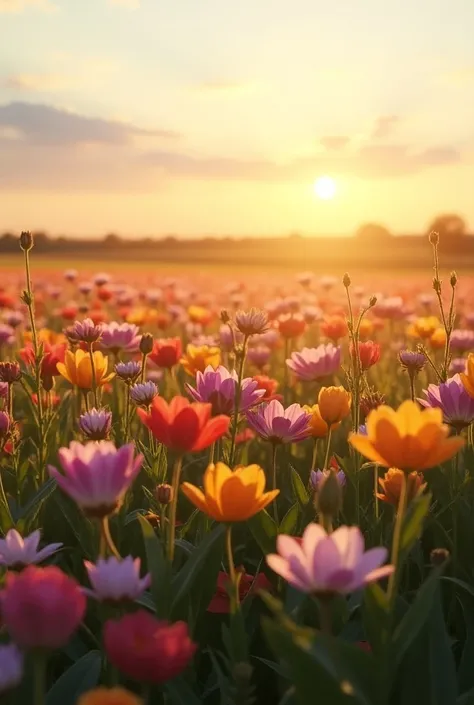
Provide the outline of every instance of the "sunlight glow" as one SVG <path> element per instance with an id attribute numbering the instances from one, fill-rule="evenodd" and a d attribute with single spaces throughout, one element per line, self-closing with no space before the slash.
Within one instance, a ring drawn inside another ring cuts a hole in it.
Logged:
<path id="1" fill-rule="evenodd" d="M 317 197 L 323 200 L 330 200 L 334 198 L 336 194 L 337 190 L 336 184 L 333 178 L 329 176 L 325 175 L 318 178 L 314 184 L 314 191 Z"/>

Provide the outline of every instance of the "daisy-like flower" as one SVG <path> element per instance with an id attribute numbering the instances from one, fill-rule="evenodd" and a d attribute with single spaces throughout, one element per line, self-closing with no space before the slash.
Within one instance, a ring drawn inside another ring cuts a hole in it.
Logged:
<path id="1" fill-rule="evenodd" d="M 130 397 L 134 403 L 140 406 L 149 406 L 153 400 L 159 393 L 158 388 L 154 381 L 150 380 L 143 383 L 137 383 L 130 387 Z"/>
<path id="2" fill-rule="evenodd" d="M 225 367 L 219 366 L 215 371 L 212 366 L 208 366 L 203 373 L 198 371 L 196 375 L 196 389 L 186 383 L 187 391 L 195 401 L 212 403 L 212 415 L 226 414 L 231 415 L 235 410 L 235 397 L 238 386 L 238 377 L 235 371 L 229 372 Z M 239 411 L 243 412 L 260 402 L 266 391 L 258 389 L 258 383 L 251 378 L 242 379 L 239 407 Z"/>
<path id="3" fill-rule="evenodd" d="M 305 347 L 299 352 L 293 352 L 290 359 L 286 360 L 286 365 L 300 381 L 312 381 L 325 378 L 334 374 L 340 368 L 341 362 L 341 348 L 330 344 L 322 344 L 315 348 L 309 348 Z"/>
<path id="4" fill-rule="evenodd" d="M 119 602 L 136 600 L 151 584 L 151 577 L 149 573 L 140 579 L 140 568 L 141 562 L 139 558 L 134 559 L 131 555 L 119 560 L 112 556 L 106 559 L 100 557 L 95 565 L 88 561 L 84 562 L 92 589 L 84 588 L 85 594 L 99 601 Z"/>
<path id="5" fill-rule="evenodd" d="M 27 537 L 23 538 L 15 529 L 10 529 L 4 539 L 0 539 L 0 564 L 9 568 L 20 568 L 30 564 L 36 564 L 41 562 L 52 555 L 60 549 L 63 545 L 62 543 L 53 543 L 46 546 L 42 549 L 38 550 L 41 534 L 39 530 L 35 531 Z"/>
<path id="6" fill-rule="evenodd" d="M 137 325 L 129 323 L 119 323 L 114 321 L 102 326 L 102 335 L 100 343 L 102 349 L 109 351 L 115 354 L 122 352 L 136 352 L 139 348 L 140 340 L 139 329 Z"/>
<path id="7" fill-rule="evenodd" d="M 66 329 L 65 333 L 70 342 L 75 343 L 83 342 L 86 343 L 91 344 L 98 341 L 101 337 L 102 331 L 102 325 L 100 324 L 96 325 L 91 318 L 86 318 L 82 321 L 77 321 L 71 326 Z"/>
<path id="8" fill-rule="evenodd" d="M 443 421 L 456 429 L 461 430 L 469 426 L 474 420 L 474 400 L 465 389 L 461 381 L 460 375 L 456 374 L 445 382 L 439 385 L 431 384 L 423 392 L 427 399 L 418 399 L 419 403 L 426 408 L 440 408 L 443 413 Z"/>
<path id="9" fill-rule="evenodd" d="M 125 381 L 131 382 L 136 380 L 140 374 L 141 370 L 141 363 L 137 361 L 129 361 L 127 362 L 120 362 L 115 365 L 115 371 L 117 376 L 121 379 Z"/>
<path id="10" fill-rule="evenodd" d="M 88 440 L 95 441 L 106 440 L 108 437 L 111 429 L 112 419 L 112 414 L 109 410 L 92 408 L 84 413 L 79 418 L 79 428 Z"/>
<path id="11" fill-rule="evenodd" d="M 249 336 L 264 333 L 268 328 L 268 316 L 266 312 L 260 309 L 252 308 L 248 311 L 244 311 L 240 310 L 235 313 L 235 323 L 238 330 L 245 336 Z"/>
<path id="12" fill-rule="evenodd" d="M 263 404 L 256 409 L 247 411 L 246 416 L 248 424 L 261 438 L 275 444 L 293 443 L 307 438 L 310 434 L 310 414 L 306 411 L 298 404 L 293 404 L 286 409 L 283 406 L 278 400 L 274 400 L 265 405 Z"/>

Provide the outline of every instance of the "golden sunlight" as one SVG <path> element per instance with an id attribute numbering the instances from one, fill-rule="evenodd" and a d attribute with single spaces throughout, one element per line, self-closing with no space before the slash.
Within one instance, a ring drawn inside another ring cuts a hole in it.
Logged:
<path id="1" fill-rule="evenodd" d="M 318 178 L 314 184 L 314 191 L 317 197 L 323 200 L 330 200 L 334 198 L 336 194 L 337 190 L 336 183 L 332 177 L 326 175 Z"/>

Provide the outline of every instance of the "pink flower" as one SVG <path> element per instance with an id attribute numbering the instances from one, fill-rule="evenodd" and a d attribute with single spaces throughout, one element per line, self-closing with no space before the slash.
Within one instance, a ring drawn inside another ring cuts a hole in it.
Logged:
<path id="1" fill-rule="evenodd" d="M 329 343 L 327 344 L 322 344 L 315 348 L 309 348 L 305 347 L 299 352 L 293 352 L 290 359 L 286 359 L 286 365 L 300 381 L 311 381 L 325 378 L 330 376 L 337 372 L 341 364 L 341 348 Z"/>
<path id="2" fill-rule="evenodd" d="M 140 454 L 134 459 L 134 444 L 129 444 L 117 449 L 113 443 L 108 441 L 90 442 L 83 444 L 73 441 L 68 448 L 64 447 L 59 450 L 59 459 L 65 474 L 60 473 L 56 468 L 49 466 L 50 477 L 55 478 L 60 488 L 74 500 L 82 510 L 90 516 L 103 517 L 113 513 L 120 507 L 125 494 L 139 472 L 143 458 Z"/>
<path id="3" fill-rule="evenodd" d="M 23 675 L 23 667 L 24 659 L 23 655 L 16 645 L 12 643 L 0 645 L 0 695 L 13 689 L 21 682 Z"/>
<path id="4" fill-rule="evenodd" d="M 107 559 L 99 558 L 95 565 L 88 561 L 84 562 L 92 589 L 84 589 L 85 594 L 100 601 L 122 602 L 128 600 L 136 600 L 151 584 L 151 577 L 148 573 L 144 578 L 140 579 L 140 558 L 134 559 L 131 555 L 119 560 L 113 556 Z"/>
<path id="5" fill-rule="evenodd" d="M 23 538 L 14 528 L 7 532 L 5 539 L 0 539 L 0 564 L 10 568 L 14 567 L 16 568 L 40 562 L 52 555 L 64 545 L 61 543 L 53 543 L 46 546 L 42 550 L 37 550 L 41 535 L 39 530 L 35 531 L 27 537 Z"/>
<path id="6" fill-rule="evenodd" d="M 102 333 L 100 345 L 103 350 L 109 350 L 117 355 L 120 352 L 134 352 L 138 350 L 140 341 L 139 329 L 136 325 L 127 323 L 118 323 L 114 321 L 102 326 Z"/>
<path id="7" fill-rule="evenodd" d="M 381 565 L 386 560 L 387 551 L 383 546 L 364 551 L 364 539 L 358 527 L 341 526 L 331 534 L 327 534 L 321 526 L 313 523 L 308 525 L 304 532 L 301 543 L 292 537 L 281 534 L 277 540 L 278 554 L 267 555 L 267 565 L 292 585 L 303 592 L 316 594 L 321 593 L 349 593 L 354 591 L 391 574 L 394 569 L 393 565 Z"/>
<path id="8" fill-rule="evenodd" d="M 66 575 L 58 568 L 54 566 L 43 568 L 28 566 L 22 573 L 7 572 L 5 588 L 1 594 L 1 616 L 8 632 L 16 644 L 25 649 L 41 648 L 54 649 L 64 646 L 82 621 L 86 607 L 86 599 L 76 581 Z"/>
<path id="9" fill-rule="evenodd" d="M 246 416 L 248 424 L 261 438 L 275 444 L 280 443 L 293 443 L 307 438 L 310 434 L 310 415 L 298 404 L 292 404 L 286 410 L 278 400 L 272 400 L 267 404 L 263 404 L 256 409 L 247 411 Z"/>

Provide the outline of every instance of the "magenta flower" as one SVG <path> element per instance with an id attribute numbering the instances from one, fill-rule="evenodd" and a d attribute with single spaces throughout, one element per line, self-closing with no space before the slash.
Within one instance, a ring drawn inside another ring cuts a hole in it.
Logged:
<path id="1" fill-rule="evenodd" d="M 113 443 L 108 441 L 90 442 L 83 444 L 73 441 L 68 448 L 64 447 L 60 449 L 58 455 L 64 474 L 60 473 L 55 467 L 49 466 L 49 473 L 57 482 L 60 488 L 73 499 L 88 516 L 101 518 L 114 513 L 121 505 L 125 494 L 139 472 L 143 459 L 140 454 L 134 459 L 134 444 L 129 444 L 117 449 Z"/>
<path id="2" fill-rule="evenodd" d="M 0 411 L 0 441 L 8 437 L 11 425 L 11 421 L 8 413 L 4 411 Z"/>
<path id="3" fill-rule="evenodd" d="M 319 524 L 312 523 L 307 526 L 301 540 L 285 535 L 277 536 L 277 554 L 271 554 L 266 557 L 267 563 L 271 569 L 300 591 L 317 595 L 321 594 L 350 593 L 380 579 L 390 575 L 394 569 L 394 565 L 383 565 L 387 557 L 387 548 L 379 547 L 365 551 L 363 535 L 358 527 L 341 526 L 329 535 Z"/>
<path id="4" fill-rule="evenodd" d="M 466 369 L 466 358 L 452 358 L 450 365 L 449 370 L 453 375 L 463 373 L 465 373 Z M 1 391 L 0 396 L 1 398 Z"/>
<path id="5" fill-rule="evenodd" d="M 373 307 L 373 311 L 377 317 L 385 319 L 394 320 L 405 318 L 406 312 L 405 305 L 403 299 L 400 297 L 391 297 L 383 298 L 383 297 L 379 299 L 378 298 L 375 306 Z"/>
<path id="6" fill-rule="evenodd" d="M 21 682 L 23 675 L 23 669 L 24 659 L 22 653 L 14 643 L 0 645 L 0 695 L 15 688 Z"/>
<path id="7" fill-rule="evenodd" d="M 113 556 L 107 559 L 99 558 L 96 564 L 86 561 L 84 562 L 92 589 L 84 589 L 85 594 L 99 601 L 122 602 L 128 600 L 135 601 L 151 584 L 151 577 L 149 573 L 140 579 L 140 559 L 128 556 L 120 560 Z"/>
<path id="8" fill-rule="evenodd" d="M 46 546 L 42 549 L 38 551 L 38 545 L 40 540 L 41 534 L 39 530 L 35 531 L 27 537 L 23 538 L 15 529 L 10 529 L 6 535 L 5 539 L 0 539 L 0 564 L 10 568 L 19 568 L 31 564 L 35 564 L 39 563 L 52 555 L 62 547 L 63 543 L 53 543 Z"/>
<path id="9" fill-rule="evenodd" d="M 16 310 L 6 311 L 5 318 L 5 322 L 14 329 L 21 325 L 24 321 L 24 315 L 19 311 Z"/>
<path id="10" fill-rule="evenodd" d="M 238 384 L 238 377 L 235 371 L 229 372 L 224 366 L 220 366 L 215 370 L 209 364 L 203 373 L 198 371 L 196 375 L 196 389 L 186 383 L 186 388 L 191 397 L 198 402 L 210 403 L 212 407 L 212 416 L 222 415 L 232 415 L 235 408 L 235 397 Z M 251 378 L 242 379 L 239 411 L 243 412 L 259 403 L 261 399 L 265 394 L 265 390 L 258 389 L 258 382 Z"/>
<path id="11" fill-rule="evenodd" d="M 60 569 L 54 566 L 43 568 L 30 565 L 22 573 L 8 572 L 6 578 L 6 585 L 0 596 L 2 617 L 5 627 L 16 644 L 25 649 L 55 649 L 65 646 L 83 619 L 86 607 L 86 600 L 77 582 L 63 573 Z"/>
<path id="12" fill-rule="evenodd" d="M 101 337 L 103 324 L 95 324 L 90 318 L 86 318 L 82 321 L 77 321 L 65 330 L 65 334 L 70 342 L 75 343 L 84 342 L 90 344 L 98 341 Z"/>
<path id="13" fill-rule="evenodd" d="M 232 331 L 228 325 L 222 325 L 219 330 L 219 336 L 220 346 L 223 351 L 229 352 L 233 350 L 234 346 L 234 341 L 238 345 L 243 343 L 244 336 L 240 331 L 236 330 Z"/>
<path id="14" fill-rule="evenodd" d="M 6 324 L 0 322 L 0 346 L 5 345 L 13 345 L 15 341 L 15 331 L 10 325 Z"/>
<path id="15" fill-rule="evenodd" d="M 139 329 L 137 325 L 126 323 L 118 323 L 114 321 L 107 324 L 102 324 L 102 335 L 100 345 L 103 350 L 109 350 L 115 354 L 122 352 L 136 352 L 139 348 L 140 340 Z"/>
<path id="16" fill-rule="evenodd" d="M 106 440 L 108 437 L 111 429 L 112 419 L 112 414 L 109 410 L 92 408 L 84 413 L 79 417 L 79 428 L 89 441 L 97 441 Z"/>
<path id="17" fill-rule="evenodd" d="M 426 408 L 439 408 L 442 410 L 445 423 L 453 426 L 456 430 L 460 430 L 470 425 L 474 420 L 474 400 L 465 389 L 461 381 L 460 375 L 456 374 L 445 382 L 439 385 L 430 384 L 427 390 L 422 390 L 427 399 L 418 399 L 419 403 Z"/>
<path id="18" fill-rule="evenodd" d="M 259 406 L 256 410 L 249 410 L 246 414 L 248 425 L 263 439 L 275 444 L 293 443 L 307 438 L 310 434 L 310 422 L 311 416 L 298 404 L 293 404 L 286 409 L 283 406 L 278 400 L 272 400 L 268 404 Z"/>
<path id="19" fill-rule="evenodd" d="M 461 352 L 470 351 L 474 349 L 474 331 L 472 330 L 455 329 L 452 332 L 450 339 L 450 345 L 451 349 Z"/>
<path id="20" fill-rule="evenodd" d="M 305 347 L 299 352 L 293 352 L 290 359 L 286 359 L 286 365 L 300 381 L 312 381 L 331 376 L 339 369 L 341 362 L 341 348 L 329 343 L 327 344 L 322 344 L 315 348 L 309 348 Z"/>
<path id="21" fill-rule="evenodd" d="M 85 296 L 89 294 L 92 290 L 94 285 L 90 282 L 85 281 L 78 284 L 78 290 Z"/>

